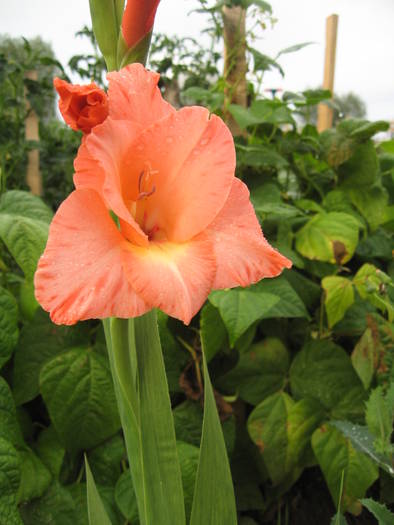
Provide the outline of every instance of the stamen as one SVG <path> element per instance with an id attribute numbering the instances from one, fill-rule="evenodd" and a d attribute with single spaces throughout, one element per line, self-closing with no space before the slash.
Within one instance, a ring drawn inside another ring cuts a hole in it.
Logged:
<path id="1" fill-rule="evenodd" d="M 140 192 L 137 198 L 137 201 L 150 196 L 156 191 L 156 186 L 154 185 L 151 191 L 147 192 Z"/>

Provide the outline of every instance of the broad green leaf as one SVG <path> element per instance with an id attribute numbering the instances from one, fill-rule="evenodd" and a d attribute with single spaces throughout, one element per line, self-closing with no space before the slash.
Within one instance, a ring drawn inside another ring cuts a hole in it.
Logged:
<path id="1" fill-rule="evenodd" d="M 363 144 L 357 145 L 351 157 L 339 167 L 339 173 L 343 186 L 351 188 L 365 186 L 369 186 L 375 183 L 377 179 L 379 167 L 378 159 L 375 148 L 374 143 L 371 141 Z"/>
<path id="2" fill-rule="evenodd" d="M 0 214 L 3 213 L 27 218 L 44 222 L 48 224 L 50 223 L 53 217 L 53 212 L 39 197 L 35 196 L 29 192 L 17 190 L 12 190 L 2 194 L 0 201 Z"/>
<path id="3" fill-rule="evenodd" d="M 328 324 L 330 328 L 332 327 L 343 318 L 347 310 L 354 303 L 354 291 L 352 282 L 350 280 L 343 277 L 335 276 L 324 277 L 322 281 L 322 286 L 326 293 L 324 301 L 328 320 Z"/>
<path id="4" fill-rule="evenodd" d="M 321 296 L 321 289 L 319 285 L 299 272 L 293 269 L 289 270 L 285 270 L 283 273 L 284 276 L 298 295 L 303 302 L 307 309 L 311 309 L 315 307 L 320 300 Z"/>
<path id="5" fill-rule="evenodd" d="M 18 327 L 18 307 L 15 298 L 9 291 L 2 287 L 0 287 L 0 368 L 8 361 L 12 354 L 13 350 L 17 344 L 19 332 Z"/>
<path id="6" fill-rule="evenodd" d="M 392 465 L 391 458 L 389 459 L 376 451 L 374 445 L 374 437 L 366 426 L 359 425 L 346 421 L 331 421 L 331 425 L 335 427 L 347 438 L 349 438 L 352 444 L 355 449 L 366 454 L 380 467 L 393 476 L 394 476 L 394 469 Z"/>
<path id="7" fill-rule="evenodd" d="M 178 455 L 180 463 L 184 496 L 185 506 L 186 521 L 189 522 L 193 501 L 194 491 L 196 478 L 196 474 L 198 469 L 199 457 L 199 448 L 184 442 L 178 441 L 177 446 Z"/>
<path id="8" fill-rule="evenodd" d="M 305 464 L 305 454 L 309 446 L 311 435 L 324 418 L 324 411 L 318 402 L 305 399 L 296 403 L 288 394 L 281 392 L 268 397 L 253 410 L 248 419 L 248 430 L 251 437 L 259 449 L 272 482 L 276 485 L 283 483 L 291 484 L 299 477 Z"/>
<path id="9" fill-rule="evenodd" d="M 24 441 L 21 432 L 17 419 L 14 401 L 12 395 L 10 388 L 4 378 L 0 376 L 0 438 L 5 439 L 11 443 L 12 445 L 20 447 L 24 445 Z"/>
<path id="10" fill-rule="evenodd" d="M 389 198 L 387 190 L 381 186 L 377 185 L 371 187 L 355 187 L 348 190 L 352 202 L 362 216 L 366 219 L 372 230 L 374 230 L 381 224 L 385 223 L 385 210 L 388 203 L 388 198 Z"/>
<path id="11" fill-rule="evenodd" d="M 250 126 L 266 123 L 276 125 L 288 123 L 294 124 L 294 121 L 290 111 L 285 104 L 280 101 L 274 100 L 274 101 L 265 99 L 253 102 L 249 109 L 238 105 L 231 104 L 228 109 L 231 114 L 241 128 L 246 128 Z"/>
<path id="12" fill-rule="evenodd" d="M 41 431 L 35 445 L 35 450 L 38 456 L 50 472 L 55 479 L 59 479 L 60 472 L 65 454 L 65 450 L 60 441 L 53 426 L 50 426 Z"/>
<path id="13" fill-rule="evenodd" d="M 378 525 L 394 525 L 394 515 L 385 505 L 374 500 L 370 498 L 364 498 L 360 500 L 360 501 L 363 506 L 369 510 L 374 516 L 378 521 Z"/>
<path id="14" fill-rule="evenodd" d="M 249 416 L 247 425 L 250 436 L 259 449 L 272 482 L 277 485 L 288 475 L 287 464 L 287 437 L 286 426 L 288 414 L 295 401 L 287 394 L 282 392 L 274 394 L 266 399 L 255 408 Z"/>
<path id="15" fill-rule="evenodd" d="M 20 463 L 18 455 L 13 446 L 7 441 L 0 436 L 0 525 L 23 525 L 17 509 L 16 497 L 20 481 Z"/>
<path id="16" fill-rule="evenodd" d="M 336 168 L 348 160 L 353 154 L 357 145 L 356 141 L 340 130 L 330 129 L 320 134 L 320 141 L 322 145 L 325 157 L 330 166 Z"/>
<path id="17" fill-rule="evenodd" d="M 34 283 L 26 280 L 20 284 L 19 293 L 19 307 L 21 315 L 28 321 L 32 321 L 37 310 L 39 306 L 34 294 Z"/>
<path id="18" fill-rule="evenodd" d="M 356 253 L 361 257 L 369 259 L 376 258 L 380 258 L 385 259 L 388 261 L 392 261 L 392 236 L 387 232 L 381 228 L 379 228 L 375 231 L 365 239 L 362 240 L 357 247 Z"/>
<path id="19" fill-rule="evenodd" d="M 270 293 L 257 293 L 254 286 L 249 288 L 237 288 L 229 290 L 225 290 L 215 291 L 210 294 L 209 300 L 219 311 L 229 334 L 230 344 L 234 345 L 235 341 L 256 321 L 263 318 L 272 309 L 274 305 L 280 301 L 280 297 Z"/>
<path id="20" fill-rule="evenodd" d="M 352 364 L 363 384 L 365 389 L 369 388 L 375 372 L 375 368 L 379 360 L 379 355 L 381 351 L 380 343 L 374 336 L 371 329 L 367 328 L 360 339 L 355 346 L 351 356 Z"/>
<path id="21" fill-rule="evenodd" d="M 362 418 L 366 394 L 360 380 L 352 366 L 350 358 L 344 350 L 330 341 L 317 341 L 309 341 L 296 356 L 293 361 L 290 370 L 290 384 L 293 395 L 297 399 L 308 397 L 316 400 L 335 417 L 339 418 L 343 416 L 352 419 Z"/>
<path id="22" fill-rule="evenodd" d="M 234 492 L 228 458 L 217 409 L 203 348 L 204 396 L 204 416 L 198 468 L 196 478 L 193 502 L 191 513 L 190 525 L 205 525 L 210 522 L 216 525 L 237 525 L 237 515 L 235 503 Z"/>
<path id="23" fill-rule="evenodd" d="M 80 525 L 77 507 L 69 491 L 58 482 L 54 482 L 45 493 L 43 497 L 34 500 L 20 507 L 24 525 L 41 525 L 45 524 L 68 525 Z"/>
<path id="24" fill-rule="evenodd" d="M 201 311 L 200 318 L 200 336 L 206 353 L 206 357 L 208 362 L 222 349 L 228 346 L 226 328 L 221 317 L 218 309 L 213 306 L 210 302 L 207 302 Z"/>
<path id="25" fill-rule="evenodd" d="M 378 477 L 378 469 L 370 459 L 353 447 L 351 441 L 332 426 L 324 424 L 313 433 L 312 438 L 312 447 L 315 455 L 321 468 L 335 505 L 338 503 L 342 472 L 344 471 L 343 489 L 340 508 L 343 511 L 348 511 L 357 515 L 361 512 L 361 506 L 358 500 L 364 496 L 366 491 Z"/>
<path id="26" fill-rule="evenodd" d="M 0 213 L 0 236 L 17 263 L 24 273 L 26 278 L 32 281 L 36 268 L 38 260 L 44 250 L 47 240 L 49 227 L 46 222 L 18 215 L 14 215 L 7 213 Z"/>
<path id="27" fill-rule="evenodd" d="M 139 518 L 138 508 L 137 501 L 131 476 L 129 469 L 121 474 L 116 484 L 115 489 L 115 500 L 118 507 L 122 513 L 125 518 L 131 523 L 137 522 Z"/>
<path id="28" fill-rule="evenodd" d="M 103 356 L 89 349 L 80 347 L 68 350 L 54 358 L 45 364 L 41 371 L 40 378 L 40 389 L 57 433 L 68 449 L 73 450 L 89 449 L 100 443 L 113 434 L 120 428 L 120 424 L 110 374 L 106 360 Z"/>
<path id="29" fill-rule="evenodd" d="M 32 323 L 26 324 L 22 328 L 18 344 L 15 350 L 14 358 L 13 381 L 13 391 L 16 404 L 23 404 L 35 398 L 39 393 L 39 376 L 41 369 L 45 363 L 65 350 L 66 346 L 66 336 L 70 329 L 67 327 L 54 325 L 50 320 L 47 314 L 40 309 L 36 314 Z"/>
<path id="30" fill-rule="evenodd" d="M 331 212 L 323 214 L 319 213 L 309 220 L 296 234 L 296 249 L 305 257 L 333 263 L 341 264 L 345 263 L 351 259 L 357 246 L 359 225 L 358 221 L 352 216 L 348 214 L 340 212 Z"/>
<path id="31" fill-rule="evenodd" d="M 111 525 L 111 521 L 109 519 L 102 501 L 97 489 L 91 472 L 89 466 L 86 456 L 85 457 L 86 478 L 87 482 L 87 493 L 88 509 L 89 525 Z"/>
<path id="32" fill-rule="evenodd" d="M 385 121 L 367 122 L 369 121 L 355 121 L 357 123 L 353 130 L 350 134 L 350 136 L 358 141 L 363 141 L 367 140 L 377 133 L 379 132 L 386 131 L 389 127 L 389 123 Z"/>
<path id="33" fill-rule="evenodd" d="M 241 354 L 238 362 L 234 369 L 221 378 L 219 382 L 221 387 L 232 393 L 238 393 L 241 398 L 252 405 L 256 405 L 268 396 L 284 388 L 289 367 L 289 356 L 286 348 L 280 340 L 275 338 L 268 338 L 249 347 L 246 351 Z"/>
<path id="34" fill-rule="evenodd" d="M 362 299 L 366 299 L 383 312 L 387 312 L 390 323 L 394 318 L 394 307 L 386 290 L 387 286 L 393 286 L 391 278 L 385 273 L 371 264 L 366 263 L 359 269 L 353 279 L 353 281 L 359 294 Z"/>
<path id="35" fill-rule="evenodd" d="M 291 318 L 304 317 L 308 318 L 309 316 L 302 301 L 286 279 L 282 276 L 272 279 L 265 279 L 256 284 L 248 288 L 237 288 L 229 290 L 217 291 L 212 292 L 209 297 L 210 302 L 219 309 L 222 318 L 228 331 L 231 346 L 255 321 L 262 319 L 287 317 Z"/>
<path id="36" fill-rule="evenodd" d="M 361 300 L 357 294 L 356 296 L 354 304 L 349 308 L 344 317 L 338 324 L 334 326 L 333 331 L 337 335 L 341 335 L 359 337 L 363 334 L 367 327 L 367 321 L 370 315 L 376 312 L 375 307 L 368 302 Z"/>
<path id="37" fill-rule="evenodd" d="M 263 167 L 264 166 L 274 167 L 278 169 L 284 168 L 288 166 L 288 161 L 281 155 L 271 148 L 261 145 L 251 146 L 246 147 L 242 150 L 242 154 L 239 161 L 242 164 L 249 166 Z"/>
<path id="38" fill-rule="evenodd" d="M 382 387 L 380 386 L 371 392 L 370 396 L 366 404 L 366 421 L 369 431 L 376 437 L 374 445 L 378 453 L 389 454 L 393 451 L 391 444 L 391 437 L 393 429 L 393 422 L 394 412 L 388 401 L 384 396 Z"/>
<path id="39" fill-rule="evenodd" d="M 48 488 L 51 482 L 52 477 L 49 471 L 42 462 L 32 450 L 26 448 L 18 452 L 20 460 L 21 474 L 21 480 L 17 495 L 17 500 L 19 504 L 37 498 L 41 497 Z"/>
<path id="40" fill-rule="evenodd" d="M 121 474 L 121 465 L 127 457 L 124 441 L 119 432 L 109 439 L 88 452 L 87 456 L 92 473 L 97 484 L 103 486 L 114 486 Z"/>

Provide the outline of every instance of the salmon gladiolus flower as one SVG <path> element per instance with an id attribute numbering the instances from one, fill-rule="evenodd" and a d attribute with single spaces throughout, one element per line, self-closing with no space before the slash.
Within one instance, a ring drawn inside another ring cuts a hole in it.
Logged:
<path id="1" fill-rule="evenodd" d="M 60 97 L 59 104 L 59 108 L 65 121 L 70 127 L 76 131 L 81 130 L 84 134 L 88 134 L 94 126 L 102 123 L 108 117 L 108 99 L 106 93 L 94 83 L 87 85 L 73 85 L 56 77 L 54 80 L 54 86 Z"/>
<path id="2" fill-rule="evenodd" d="M 127 4 L 123 15 L 121 28 L 123 37 L 129 49 L 132 48 L 146 35 L 152 31 L 157 8 L 160 0 L 127 0 Z"/>
<path id="3" fill-rule="evenodd" d="M 52 222 L 46 249 L 39 262 L 35 278 L 36 298 L 56 324 L 71 324 L 84 319 L 114 317 L 126 318 L 138 316 L 155 307 L 187 323 L 201 307 L 211 290 L 250 285 L 265 277 L 274 277 L 292 263 L 268 244 L 264 237 L 249 198 L 249 192 L 245 184 L 235 177 L 235 153 L 232 135 L 222 120 L 201 107 L 187 107 L 177 111 L 163 99 L 157 85 L 159 76 L 134 63 L 118 72 L 109 73 L 109 117 L 100 125 L 95 126 L 80 147 L 75 163 L 74 181 L 76 189 L 61 205 Z M 116 215 L 116 223 L 109 212 Z"/>

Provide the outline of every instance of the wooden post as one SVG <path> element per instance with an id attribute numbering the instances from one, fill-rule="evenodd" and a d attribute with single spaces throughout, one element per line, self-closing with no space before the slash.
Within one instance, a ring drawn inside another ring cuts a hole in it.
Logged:
<path id="1" fill-rule="evenodd" d="M 224 6 L 222 10 L 223 22 L 224 50 L 224 74 L 225 86 L 224 117 L 233 135 L 237 135 L 244 134 L 230 114 L 227 109 L 230 104 L 236 104 L 247 107 L 247 88 L 246 75 L 247 71 L 246 52 L 246 10 L 239 6 L 230 7 Z"/>
<path id="2" fill-rule="evenodd" d="M 334 87 L 335 61 L 336 55 L 337 32 L 338 24 L 338 15 L 334 14 L 326 18 L 326 40 L 325 57 L 324 74 L 323 89 L 329 89 L 333 95 Z M 319 132 L 321 132 L 332 127 L 333 119 L 333 109 L 322 103 L 318 107 L 318 113 L 317 128 Z"/>
<path id="3" fill-rule="evenodd" d="M 42 194 L 42 179 L 39 164 L 39 149 L 31 149 L 28 154 L 28 160 L 26 176 L 26 181 L 32 193 L 39 196 Z M 26 96 L 26 102 L 27 116 L 25 122 L 25 136 L 26 140 L 39 141 L 39 121 L 35 112 L 31 107 Z M 38 78 L 37 71 L 28 71 L 26 74 L 26 78 L 36 81 Z"/>

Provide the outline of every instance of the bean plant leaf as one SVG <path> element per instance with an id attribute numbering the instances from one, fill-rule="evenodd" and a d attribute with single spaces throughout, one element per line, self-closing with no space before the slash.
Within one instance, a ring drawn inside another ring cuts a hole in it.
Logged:
<path id="1" fill-rule="evenodd" d="M 275 338 L 268 338 L 251 346 L 241 354 L 237 366 L 220 379 L 220 387 L 228 390 L 232 393 L 238 393 L 241 398 L 252 405 L 256 405 L 268 396 L 280 390 L 285 386 L 287 373 L 289 368 L 289 355 L 286 348 L 280 340 Z"/>
<path id="2" fill-rule="evenodd" d="M 24 446 L 24 441 L 22 435 L 17 419 L 14 401 L 12 395 L 10 388 L 4 378 L 0 376 L 0 438 L 5 439 L 15 446 L 20 447 Z"/>
<path id="3" fill-rule="evenodd" d="M 394 413 L 393 408 L 390 404 L 389 400 L 384 396 L 382 387 L 380 386 L 371 392 L 370 396 L 366 404 L 366 422 L 369 430 L 375 438 L 374 446 L 377 451 L 383 454 L 389 454 L 392 450 L 391 441 L 391 437 L 393 429 L 393 419 Z"/>
<path id="4" fill-rule="evenodd" d="M 248 288 L 237 288 L 229 290 L 225 290 L 215 291 L 210 294 L 209 299 L 212 304 L 218 308 L 225 325 L 229 334 L 230 344 L 234 345 L 235 341 L 256 321 L 262 319 L 288 317 L 292 318 L 303 317 L 309 318 L 308 313 L 303 302 L 286 279 L 282 276 L 272 279 L 265 279 L 256 284 Z"/>
<path id="5" fill-rule="evenodd" d="M 339 167 L 339 174 L 344 186 L 349 188 L 370 186 L 376 182 L 379 168 L 378 159 L 373 141 L 371 141 L 356 146 L 351 157 Z"/>
<path id="6" fill-rule="evenodd" d="M 372 230 L 376 230 L 377 227 L 385 222 L 385 217 L 386 207 L 388 203 L 388 193 L 386 189 L 378 185 L 374 185 L 376 186 L 363 188 L 364 187 L 355 187 L 348 190 L 349 195 L 352 202 L 362 216 L 366 219 Z"/>
<path id="7" fill-rule="evenodd" d="M 185 506 L 186 521 L 189 522 L 192 507 L 195 487 L 196 475 L 198 469 L 199 457 L 199 448 L 184 442 L 177 441 L 177 447 L 178 455 L 180 463 L 184 496 Z"/>
<path id="8" fill-rule="evenodd" d="M 394 469 L 392 465 L 391 458 L 389 459 L 376 451 L 374 444 L 375 438 L 370 432 L 367 426 L 355 424 L 348 421 L 340 421 L 334 420 L 329 423 L 335 427 L 346 437 L 350 439 L 352 444 L 355 449 L 367 455 L 380 467 L 393 476 L 394 476 Z"/>
<path id="9" fill-rule="evenodd" d="M 359 419 L 363 414 L 366 394 L 360 380 L 352 366 L 350 358 L 342 348 L 329 341 L 309 341 L 302 349 L 293 360 L 290 370 L 290 384 L 293 395 L 297 400 L 306 397 L 314 399 L 321 403 L 336 418 L 346 417 Z"/>
<path id="10" fill-rule="evenodd" d="M 360 501 L 363 506 L 368 509 L 369 512 L 373 514 L 378 521 L 378 525 L 393 525 L 394 521 L 394 514 L 382 503 L 377 502 L 370 498 L 364 498 L 360 500 Z"/>
<path id="11" fill-rule="evenodd" d="M 358 237 L 359 223 L 353 216 L 346 213 L 338 212 L 318 213 L 306 223 L 296 234 L 296 249 L 305 257 L 322 261 L 340 264 L 346 263 L 352 258 L 358 242 Z"/>
<path id="12" fill-rule="evenodd" d="M 41 497 L 48 488 L 51 482 L 52 477 L 50 472 L 38 457 L 32 450 L 26 448 L 26 449 L 19 451 L 21 470 L 21 481 L 18 489 L 17 500 L 19 504 L 37 498 Z"/>
<path id="13" fill-rule="evenodd" d="M 50 320 L 48 315 L 41 310 L 38 310 L 32 322 L 24 325 L 21 331 L 20 337 L 14 355 L 13 382 L 13 392 L 15 399 L 17 405 L 25 403 L 36 397 L 39 393 L 39 376 L 41 369 L 49 360 L 63 352 L 68 347 L 79 344 L 79 342 L 84 341 L 85 337 L 74 327 L 56 326 Z"/>
<path id="14" fill-rule="evenodd" d="M 97 484 L 103 486 L 113 486 L 117 483 L 122 471 L 121 466 L 127 457 L 125 445 L 123 437 L 118 433 L 113 436 L 87 453 L 87 456 L 92 473 Z"/>
<path id="15" fill-rule="evenodd" d="M 206 353 L 206 357 L 208 362 L 222 349 L 228 345 L 227 340 L 227 333 L 226 328 L 221 317 L 218 309 L 213 306 L 210 302 L 207 302 L 201 311 L 200 320 L 200 336 Z"/>
<path id="16" fill-rule="evenodd" d="M 358 500 L 364 496 L 366 491 L 378 477 L 378 469 L 374 463 L 366 456 L 354 448 L 350 440 L 342 434 L 337 429 L 330 425 L 324 424 L 313 433 L 312 438 L 312 448 L 324 475 L 334 503 L 336 506 L 339 501 L 342 471 L 344 472 L 343 485 L 340 507 L 341 511 L 348 511 L 356 515 L 361 512 L 361 505 Z"/>
<path id="17" fill-rule="evenodd" d="M 231 346 L 256 320 L 262 319 L 271 310 L 274 305 L 280 301 L 279 297 L 271 293 L 265 293 L 261 294 L 257 293 L 254 287 L 248 288 L 235 288 L 237 289 L 215 291 L 210 294 L 209 299 L 212 304 L 218 309 L 226 327 L 228 332 Z"/>
<path id="18" fill-rule="evenodd" d="M 35 196 L 29 192 L 17 190 L 10 190 L 3 194 L 0 200 L 0 214 L 4 213 L 16 216 L 19 216 L 35 220 L 41 221 L 49 225 L 53 217 L 53 212 L 39 197 Z"/>
<path id="19" fill-rule="evenodd" d="M 86 456 L 85 457 L 86 478 L 87 482 L 87 493 L 88 509 L 89 525 L 111 525 L 111 522 L 107 514 L 103 503 L 97 489 L 91 472 L 89 466 Z"/>
<path id="20" fill-rule="evenodd" d="M 322 286 L 326 293 L 324 301 L 328 320 L 328 324 L 330 328 L 342 319 L 348 309 L 354 303 L 354 291 L 352 282 L 348 279 L 338 276 L 330 276 L 324 278 L 322 281 Z"/>
<path id="21" fill-rule="evenodd" d="M 18 307 L 15 298 L 9 291 L 2 287 L 0 287 L 0 368 L 8 361 L 12 354 L 13 350 L 17 344 L 19 331 L 18 328 Z"/>
<path id="22" fill-rule="evenodd" d="M 5 213 L 0 213 L 0 237 L 25 275 L 28 280 L 32 281 L 37 265 L 38 260 L 44 250 L 48 236 L 49 227 L 46 222 L 39 220 L 35 220 L 27 217 Z"/>
<path id="23" fill-rule="evenodd" d="M 131 523 L 137 522 L 139 518 L 138 508 L 137 501 L 131 476 L 129 469 L 121 474 L 116 484 L 115 489 L 115 500 L 117 505 L 125 518 Z"/>
<path id="24" fill-rule="evenodd" d="M 22 525 L 22 521 L 18 512 L 16 498 L 20 480 L 20 459 L 14 447 L 6 440 L 0 437 L 0 525 Z"/>
<path id="25" fill-rule="evenodd" d="M 368 327 L 363 334 L 355 346 L 351 356 L 352 363 L 355 370 L 363 383 L 365 389 L 369 389 L 375 372 L 375 369 L 379 363 L 380 358 L 380 354 L 382 351 L 381 345 L 379 339 L 375 337 L 370 327 Z"/>
<path id="26" fill-rule="evenodd" d="M 38 456 L 55 479 L 59 478 L 61 468 L 65 454 L 65 450 L 60 441 L 53 426 L 50 426 L 41 431 L 35 445 L 35 450 Z"/>
<path id="27" fill-rule="evenodd" d="M 287 393 L 281 392 L 269 396 L 254 409 L 248 418 L 248 430 L 251 437 L 259 449 L 272 482 L 276 485 L 290 480 L 294 482 L 301 473 L 305 463 L 305 455 L 309 445 L 311 435 L 325 417 L 324 408 L 317 402 L 306 398 L 296 403 Z"/>
<path id="28" fill-rule="evenodd" d="M 57 433 L 68 450 L 79 450 L 92 448 L 116 432 L 120 427 L 118 412 L 109 369 L 105 357 L 89 349 L 81 347 L 72 349 L 54 358 L 43 366 L 40 376 L 40 389 Z"/>
<path id="29" fill-rule="evenodd" d="M 70 492 L 58 482 L 54 482 L 42 497 L 34 500 L 20 507 L 24 525 L 41 525 L 45 524 L 68 525 L 82 525 L 77 512 L 77 506 Z"/>

